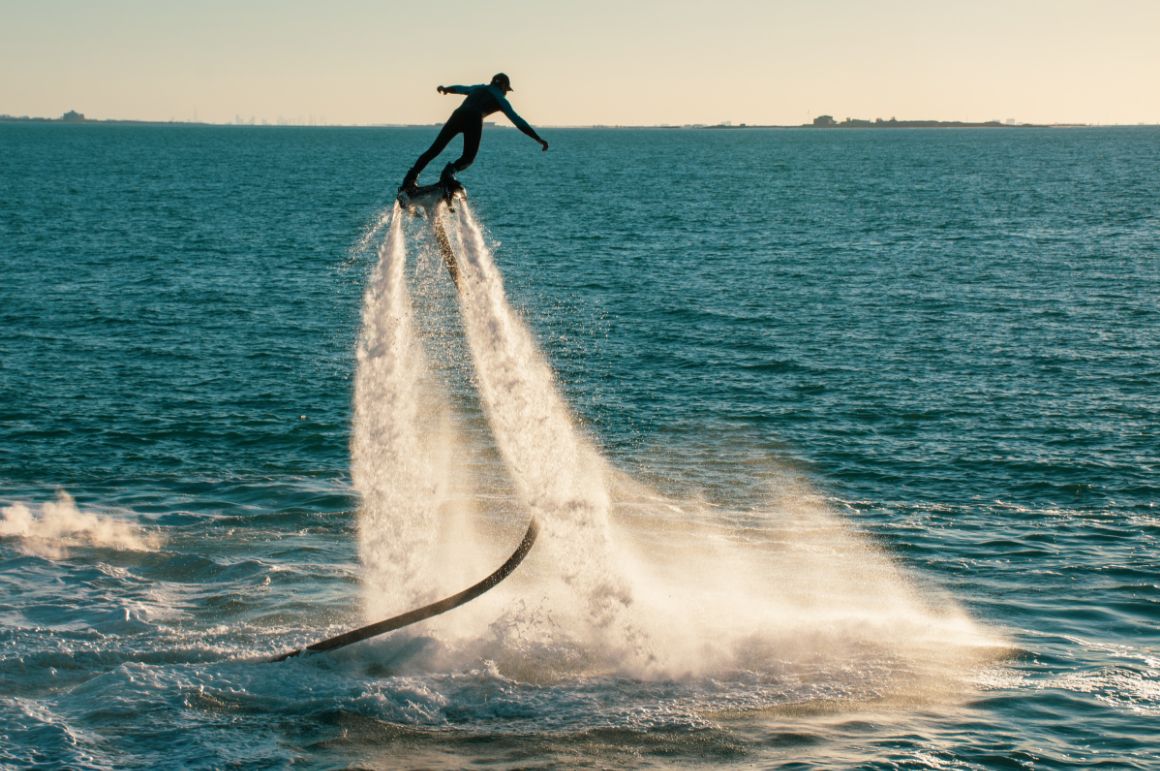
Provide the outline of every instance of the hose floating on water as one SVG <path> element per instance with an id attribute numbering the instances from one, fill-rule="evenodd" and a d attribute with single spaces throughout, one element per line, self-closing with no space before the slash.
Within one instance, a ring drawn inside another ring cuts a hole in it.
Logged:
<path id="1" fill-rule="evenodd" d="M 419 622 L 461 606 L 485 593 L 509 576 L 524 559 L 534 544 L 538 533 L 538 522 L 533 517 L 518 547 L 499 568 L 481 581 L 454 595 L 414 610 L 331 637 L 302 648 L 285 653 L 269 661 L 278 662 L 309 652 L 321 652 L 334 650 L 357 642 Z"/>

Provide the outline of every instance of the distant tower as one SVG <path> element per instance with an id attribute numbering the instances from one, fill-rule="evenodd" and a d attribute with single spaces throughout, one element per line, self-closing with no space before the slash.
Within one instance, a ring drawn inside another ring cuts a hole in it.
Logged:
<path id="1" fill-rule="evenodd" d="M 814 118 L 813 125 L 816 127 L 832 127 L 836 125 L 835 119 L 830 115 L 822 115 Z"/>
<path id="2" fill-rule="evenodd" d="M 84 122 L 86 119 L 83 114 L 72 110 L 64 113 L 60 120 L 64 122 L 75 123 Z"/>

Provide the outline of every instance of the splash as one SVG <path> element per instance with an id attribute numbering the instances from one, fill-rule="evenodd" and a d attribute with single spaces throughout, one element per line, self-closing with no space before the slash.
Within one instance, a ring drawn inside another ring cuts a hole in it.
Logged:
<path id="1" fill-rule="evenodd" d="M 541 522 L 541 537 L 527 562 L 505 588 L 425 627 L 444 646 L 442 663 L 490 660 L 502 674 L 533 682 L 598 674 L 648 678 L 751 676 L 818 687 L 831 698 L 954 690 L 974 663 L 994 655 L 1001 641 L 973 621 L 954 600 L 932 587 L 920 587 L 878 547 L 804 485 L 787 477 L 759 507 L 731 512 L 702 501 L 668 497 L 616 470 L 583 432 L 559 392 L 552 369 L 525 323 L 509 304 L 485 232 L 465 201 L 453 213 L 442 213 L 459 263 L 461 320 L 474 374 L 473 382 L 500 462 L 520 507 Z M 456 453 L 467 451 L 462 440 L 446 433 L 450 407 L 430 405 L 430 395 L 441 391 L 421 350 L 406 284 L 402 228 L 396 216 L 365 304 L 356 401 L 356 483 L 364 495 L 363 554 L 395 553 L 394 583 L 414 580 L 409 570 L 435 576 L 441 566 L 420 556 L 427 532 L 439 525 L 430 515 L 447 501 L 444 486 Z"/>
<path id="2" fill-rule="evenodd" d="M 544 534 L 537 591 L 551 609 L 550 622 L 530 614 L 505 619 L 528 654 L 528 640 L 539 640 L 545 660 L 560 660 L 561 649 L 582 652 L 573 659 L 587 668 L 643 676 L 700 676 L 738 670 L 767 671 L 786 663 L 801 675 L 798 664 L 855 666 L 866 672 L 886 661 L 896 676 L 911 677 L 917 669 L 946 674 L 952 660 L 966 661 L 974 651 L 991 649 L 993 641 L 952 600 L 933 591 L 923 592 L 879 549 L 803 485 L 786 479 L 762 506 L 751 512 L 724 512 L 701 501 L 673 500 L 613 469 L 579 429 L 557 390 L 552 372 L 528 328 L 506 301 L 502 280 L 479 223 L 465 202 L 458 210 L 454 233 L 463 262 L 463 318 L 477 373 L 479 388 L 495 437 L 522 501 L 543 521 Z"/>
<path id="3" fill-rule="evenodd" d="M 80 511 L 67 491 L 60 490 L 55 501 L 41 504 L 39 516 L 25 503 L 16 503 L 0 508 L 0 537 L 18 538 L 17 548 L 27 554 L 53 559 L 61 559 L 69 556 L 69 547 L 90 547 L 137 551 L 154 551 L 161 546 L 161 537 L 148 532 L 134 523 L 113 517 Z"/>

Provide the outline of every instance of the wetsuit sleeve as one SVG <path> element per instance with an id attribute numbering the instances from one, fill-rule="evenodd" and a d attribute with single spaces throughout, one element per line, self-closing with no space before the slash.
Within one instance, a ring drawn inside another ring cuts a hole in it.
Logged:
<path id="1" fill-rule="evenodd" d="M 470 87 L 461 85 L 454 85 L 450 86 L 445 86 L 444 89 L 445 93 L 448 93 L 460 95 L 469 95 L 470 91 Z"/>
<path id="2" fill-rule="evenodd" d="M 533 139 L 539 142 L 543 141 L 531 126 L 521 117 L 517 114 L 506 99 L 499 100 L 501 109 L 511 122 L 522 132 Z"/>

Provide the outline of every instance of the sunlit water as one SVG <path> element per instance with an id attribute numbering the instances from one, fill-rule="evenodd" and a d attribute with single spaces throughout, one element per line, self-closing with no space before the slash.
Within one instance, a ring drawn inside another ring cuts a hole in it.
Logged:
<path id="1" fill-rule="evenodd" d="M 429 139 L 429 129 L 282 129 L 0 125 L 0 765 L 183 766 L 587 766 L 1150 767 L 1160 762 L 1160 575 L 1157 464 L 1160 453 L 1160 131 L 1148 129 L 958 131 L 553 131 L 547 155 L 512 130 L 489 129 L 478 164 L 463 175 L 472 199 L 446 218 L 463 273 L 456 293 L 422 219 L 391 217 L 387 204 L 398 177 Z M 265 665 L 263 658 L 460 589 L 497 567 L 534 514 L 542 537 L 513 578 L 475 603 L 423 625 L 330 654 Z"/>

